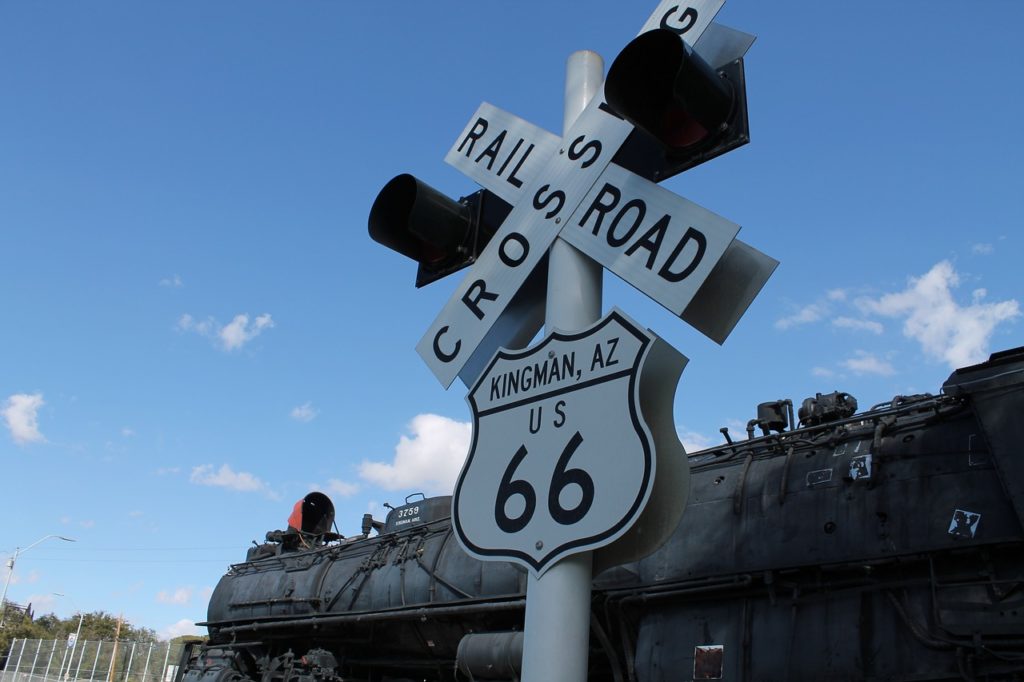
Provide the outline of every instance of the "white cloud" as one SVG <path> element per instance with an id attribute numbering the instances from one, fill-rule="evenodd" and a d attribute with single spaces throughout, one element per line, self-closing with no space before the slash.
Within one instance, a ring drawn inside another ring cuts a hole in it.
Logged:
<path id="1" fill-rule="evenodd" d="M 235 472 L 228 464 L 224 464 L 215 472 L 213 465 L 206 464 L 193 467 L 190 477 L 190 481 L 195 484 L 207 486 L 221 487 L 244 492 L 263 492 L 268 490 L 267 485 L 259 478 L 249 472 Z"/>
<path id="2" fill-rule="evenodd" d="M 52 593 L 30 594 L 25 600 L 25 604 L 31 604 L 35 613 L 39 614 L 44 612 L 53 610 L 57 601 L 56 596 Z"/>
<path id="3" fill-rule="evenodd" d="M 293 408 L 290 413 L 291 418 L 297 421 L 308 423 L 317 417 L 320 412 L 312 406 L 311 402 L 307 401 L 307 402 L 299 406 Z"/>
<path id="4" fill-rule="evenodd" d="M 130 438 L 136 435 L 135 431 L 129 427 L 122 427 L 121 432 L 122 437 L 126 438 Z"/>
<path id="5" fill-rule="evenodd" d="M 175 604 L 184 605 L 190 603 L 193 593 L 193 588 L 189 586 L 177 587 L 173 592 L 168 592 L 163 590 L 157 593 L 156 598 L 156 602 L 167 604 Z"/>
<path id="6" fill-rule="evenodd" d="M 360 467 L 360 477 L 387 490 L 420 490 L 427 494 L 448 494 L 452 492 L 457 478 L 468 452 L 471 436 L 471 423 L 460 422 L 434 414 L 419 414 L 407 425 L 412 437 L 402 436 L 395 448 L 395 455 L 392 463 L 363 461 Z"/>
<path id="7" fill-rule="evenodd" d="M 841 316 L 831 320 L 834 327 L 859 331 L 868 331 L 877 334 L 883 333 L 883 325 L 877 321 L 852 318 Z"/>
<path id="8" fill-rule="evenodd" d="M 835 374 L 833 371 L 827 368 L 816 366 L 811 369 L 811 374 L 816 377 L 829 378 L 834 376 Z"/>
<path id="9" fill-rule="evenodd" d="M 210 317 L 200 321 L 186 313 L 181 315 L 176 324 L 176 330 L 183 332 L 192 332 L 204 337 L 212 339 L 219 343 L 224 350 L 229 351 L 237 350 L 266 330 L 275 326 L 270 313 L 263 313 L 250 322 L 249 314 L 237 314 L 229 324 L 221 326 L 214 318 Z"/>
<path id="10" fill-rule="evenodd" d="M 157 636 L 163 641 L 169 640 L 186 635 L 205 635 L 206 631 L 203 628 L 197 627 L 194 621 L 187 619 L 182 619 L 160 630 Z"/>
<path id="11" fill-rule="evenodd" d="M 144 516 L 144 512 L 140 510 L 133 510 L 129 512 L 128 513 L 129 518 L 140 518 Z"/>
<path id="12" fill-rule="evenodd" d="M 687 429 L 686 426 L 676 426 L 677 434 L 687 454 L 691 454 L 708 448 L 721 443 L 722 438 L 709 437 L 698 432 Z"/>
<path id="13" fill-rule="evenodd" d="M 949 261 L 940 261 L 921 277 L 910 278 L 907 288 L 900 292 L 884 295 L 878 299 L 859 299 L 856 304 L 865 313 L 904 319 L 903 335 L 918 341 L 927 356 L 947 362 L 951 369 L 987 360 L 989 341 L 997 325 L 1020 316 L 1020 304 L 1014 299 L 993 303 L 982 302 L 986 292 L 982 289 L 974 290 L 971 304 L 962 306 L 953 299 L 952 290 L 959 285 L 959 277 Z"/>
<path id="14" fill-rule="evenodd" d="M 819 321 L 826 313 L 826 307 L 818 303 L 806 305 L 795 313 L 789 316 L 776 320 L 775 325 L 776 329 L 784 330 L 794 326 Z"/>
<path id="15" fill-rule="evenodd" d="M 84 520 L 78 521 L 78 525 L 83 528 L 93 528 L 95 525 L 95 521 L 91 519 Z"/>
<path id="16" fill-rule="evenodd" d="M 972 253 L 979 255 L 991 255 L 994 251 L 994 246 L 990 243 L 974 243 L 971 248 Z"/>
<path id="17" fill-rule="evenodd" d="M 11 570 L 5 566 L 5 569 L 2 575 L 2 579 L 5 583 L 9 580 L 10 585 L 27 584 L 33 584 L 38 582 L 40 578 L 40 574 L 34 569 L 29 570 L 28 572 L 20 571 L 11 575 Z"/>
<path id="18" fill-rule="evenodd" d="M 854 356 L 842 362 L 842 365 L 851 371 L 857 374 L 873 374 L 881 376 L 890 376 L 895 374 L 895 369 L 890 363 L 862 350 L 857 350 Z"/>
<path id="19" fill-rule="evenodd" d="M 828 300 L 835 301 L 842 301 L 846 299 L 847 295 L 846 290 L 842 289 L 831 289 L 826 292 L 826 296 Z"/>
<path id="20" fill-rule="evenodd" d="M 338 479 L 330 479 L 327 484 L 325 491 L 341 497 L 349 497 L 359 492 L 360 488 L 358 484 L 348 482 Z"/>
<path id="21" fill-rule="evenodd" d="M 156 474 L 160 476 L 169 475 L 175 475 L 181 472 L 180 467 L 161 467 L 156 470 Z"/>
<path id="22" fill-rule="evenodd" d="M 265 329 L 272 328 L 274 324 L 270 314 L 265 313 L 256 317 L 251 324 L 248 314 L 237 314 L 230 323 L 219 330 L 218 335 L 225 350 L 231 351 L 239 348 L 260 334 Z"/>
<path id="23" fill-rule="evenodd" d="M 175 274 L 170 277 L 162 278 L 159 282 L 160 286 L 174 288 L 181 288 L 183 284 L 181 277 L 177 274 Z"/>
<path id="24" fill-rule="evenodd" d="M 185 313 L 179 317 L 176 327 L 179 331 L 191 331 L 197 333 L 202 336 L 209 336 L 213 333 L 216 323 L 212 318 L 207 318 L 206 320 L 198 321 L 189 314 Z"/>
<path id="25" fill-rule="evenodd" d="M 12 394 L 4 404 L 2 414 L 6 425 L 15 443 L 20 445 L 35 442 L 46 442 L 45 436 L 39 431 L 37 417 L 38 410 L 46 404 L 41 393 L 33 394 Z"/>

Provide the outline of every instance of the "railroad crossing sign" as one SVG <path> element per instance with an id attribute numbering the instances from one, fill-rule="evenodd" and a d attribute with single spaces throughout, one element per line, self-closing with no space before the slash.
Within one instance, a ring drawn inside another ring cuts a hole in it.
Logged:
<path id="1" fill-rule="evenodd" d="M 576 270 L 586 256 L 611 270 L 713 340 L 723 342 L 778 263 L 735 238 L 740 227 L 649 182 L 675 174 L 748 141 L 742 57 L 754 37 L 711 22 L 725 0 L 664 0 L 611 66 L 602 94 L 585 84 L 590 68 L 570 68 L 568 82 L 591 102 L 578 116 L 575 101 L 567 97 L 567 126 L 560 138 L 486 103 L 473 115 L 445 159 L 486 188 L 455 203 L 412 176 L 399 176 L 384 186 L 370 212 L 369 229 L 372 238 L 418 262 L 417 287 L 470 265 L 470 271 L 418 343 L 417 351 L 446 389 L 459 376 L 471 389 L 467 398 L 474 413 L 473 445 L 453 496 L 453 524 L 462 547 L 479 558 L 512 560 L 529 568 L 522 678 L 528 682 L 550 679 L 583 682 L 587 677 L 591 569 L 641 557 L 661 544 L 678 521 L 685 498 L 687 463 L 673 425 L 671 400 L 686 358 L 615 310 L 587 330 L 553 330 L 549 327 L 586 325 L 599 316 L 599 284 Z M 534 336 L 545 316 L 550 334 L 532 350 L 515 350 Z M 557 237 L 576 247 L 555 250 L 549 268 L 538 266 Z M 551 311 L 536 291 L 546 276 Z"/>
<path id="2" fill-rule="evenodd" d="M 613 157 L 634 129 L 599 96 L 595 97 L 562 139 L 486 103 L 473 116 L 445 158 L 448 162 L 514 206 L 482 254 L 418 343 L 417 351 L 445 388 L 459 375 L 470 386 L 484 363 L 499 348 L 515 338 L 531 337 L 538 327 L 523 331 L 523 324 L 537 324 L 538 315 L 523 314 L 511 322 L 504 312 L 557 236 L 561 236 L 716 341 L 723 342 L 778 263 L 735 238 L 740 227 L 611 163 Z M 693 0 L 687 3 L 662 1 L 640 33 L 658 27 L 671 29 L 696 45 L 725 0 Z M 717 60 L 739 58 L 751 42 L 738 32 L 719 26 L 709 33 L 717 38 L 707 49 Z"/>
<path id="3" fill-rule="evenodd" d="M 589 329 L 575 333 L 553 332 L 533 348 L 521 351 L 498 351 L 467 396 L 474 418 L 473 443 L 453 495 L 454 528 L 463 546 L 481 559 L 501 558 L 519 563 L 539 575 L 564 555 L 610 544 L 633 525 L 651 494 L 659 456 L 683 457 L 682 451 L 655 447 L 671 439 L 651 429 L 674 430 L 671 421 L 651 425 L 641 406 L 658 404 L 668 382 L 673 388 L 687 360 L 659 338 L 615 309 Z M 685 477 L 680 488 L 677 495 L 686 496 Z"/>

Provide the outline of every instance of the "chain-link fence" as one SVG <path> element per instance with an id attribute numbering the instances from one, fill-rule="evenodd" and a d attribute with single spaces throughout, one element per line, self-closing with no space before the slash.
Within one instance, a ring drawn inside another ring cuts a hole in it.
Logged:
<path id="1" fill-rule="evenodd" d="M 0 682 L 66 682 L 79 681 L 108 682 L 173 682 L 184 645 L 180 642 L 141 643 L 129 641 L 84 641 L 76 642 L 72 639 L 65 640 L 16 639 L 12 642 L 6 664 L 0 675 Z"/>

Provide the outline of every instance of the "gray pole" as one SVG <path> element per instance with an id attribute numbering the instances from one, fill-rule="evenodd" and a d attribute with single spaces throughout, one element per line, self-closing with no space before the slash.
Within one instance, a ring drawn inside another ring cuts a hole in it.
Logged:
<path id="1" fill-rule="evenodd" d="M 137 642 L 133 641 L 125 674 L 124 678 L 126 682 L 130 679 L 131 669 L 134 659 L 135 651 Z"/>
<path id="2" fill-rule="evenodd" d="M 87 643 L 83 647 L 83 649 L 79 656 L 79 660 L 78 665 L 76 669 L 75 679 L 77 680 L 80 675 L 81 667 L 87 647 Z M 66 676 L 70 673 L 71 663 L 69 663 L 68 669 L 65 674 Z M 77 641 L 76 639 L 75 647 L 77 647 Z M 73 659 L 74 650 L 73 648 L 72 659 Z"/>
<path id="3" fill-rule="evenodd" d="M 48 679 L 49 672 L 52 664 L 52 660 L 56 650 L 57 646 L 57 640 L 52 640 L 51 645 L 52 643 L 51 650 L 50 655 L 49 655 L 46 668 L 44 672 L 44 679 Z M 63 667 L 63 660 L 62 658 L 61 666 Z M 64 654 L 66 655 L 66 646 Z"/>
<path id="4" fill-rule="evenodd" d="M 89 679 L 92 680 L 95 678 L 95 674 L 99 663 L 100 654 L 102 647 L 102 641 L 97 642 L 97 649 L 92 670 L 90 673 Z"/>
<path id="5" fill-rule="evenodd" d="M 4 624 L 6 612 L 6 600 L 9 584 L 10 584 L 16 562 L 20 554 L 25 552 L 44 541 L 51 538 L 56 538 L 70 542 L 75 542 L 74 539 L 62 536 L 50 534 L 43 537 L 28 546 L 23 550 L 20 548 L 16 548 L 15 553 L 6 565 L 9 570 L 6 578 L 2 595 L 0 598 L 0 628 Z"/>
<path id="6" fill-rule="evenodd" d="M 7 673 L 10 665 L 11 659 L 11 655 L 18 640 L 16 638 L 11 641 L 10 647 L 8 651 L 8 657 L 5 663 L 4 669 L 2 675 L 0 678 L 0 682 L 5 681 L 7 677 Z M 17 672 L 17 668 L 15 669 L 15 676 Z"/>
<path id="7" fill-rule="evenodd" d="M 160 679 L 158 682 L 162 682 L 165 678 L 170 654 L 171 645 L 171 641 L 168 639 L 167 646 L 167 650 L 166 652 Z"/>
<path id="8" fill-rule="evenodd" d="M 143 682 L 147 679 L 150 661 L 154 645 L 151 641 L 148 649 L 142 677 Z"/>
<path id="9" fill-rule="evenodd" d="M 29 673 L 30 679 L 35 676 L 37 662 L 41 648 L 42 643 L 42 639 L 36 639 L 37 644 L 33 658 Z"/>
<path id="10" fill-rule="evenodd" d="M 585 552 L 562 559 L 553 565 L 538 579 L 531 572 L 528 576 L 522 678 L 523 682 L 587 682 L 592 574 L 592 553 Z M 600 319 L 602 308 L 602 267 L 559 237 L 550 248 L 545 330 L 579 331 Z M 579 51 L 570 55 L 567 66 L 563 136 L 594 96 L 600 93 L 603 77 L 603 59 L 593 51 Z"/>
<path id="11" fill-rule="evenodd" d="M 5 565 L 8 569 L 2 595 L 0 598 L 0 627 L 4 625 L 7 608 L 7 603 L 6 599 L 10 582 L 12 577 L 15 564 L 20 552 L 20 548 L 16 548 L 14 555 L 7 561 Z"/>
<path id="12" fill-rule="evenodd" d="M 84 615 L 79 609 L 79 619 L 74 642 L 71 649 L 71 660 L 68 665 L 68 672 L 70 672 L 71 662 L 73 662 L 75 651 L 77 649 L 77 645 L 80 636 Z M 76 675 L 77 678 L 77 672 Z"/>
<path id="13" fill-rule="evenodd" d="M 15 673 L 15 680 L 17 680 L 20 670 L 20 664 L 24 653 L 25 647 L 27 643 L 27 639 L 23 639 L 21 649 L 19 650 L 19 654 L 18 658 L 16 662 Z"/>

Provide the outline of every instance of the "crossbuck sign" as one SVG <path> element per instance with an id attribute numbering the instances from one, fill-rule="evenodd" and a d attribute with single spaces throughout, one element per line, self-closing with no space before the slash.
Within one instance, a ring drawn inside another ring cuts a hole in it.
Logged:
<path id="1" fill-rule="evenodd" d="M 478 109 L 446 156 L 446 161 L 513 205 L 513 209 L 418 344 L 417 351 L 445 388 L 459 375 L 470 386 L 493 352 L 523 332 L 516 324 L 495 325 L 556 237 L 562 237 L 715 340 L 722 343 L 778 262 L 736 239 L 739 226 L 609 162 L 634 128 L 597 96 L 562 139 L 486 103 Z M 662 1 L 640 33 L 659 27 L 674 30 L 700 51 L 702 34 L 717 35 L 729 30 L 711 22 L 725 0 Z"/>

